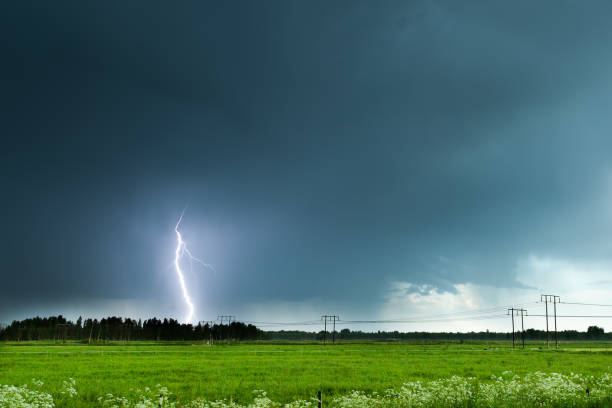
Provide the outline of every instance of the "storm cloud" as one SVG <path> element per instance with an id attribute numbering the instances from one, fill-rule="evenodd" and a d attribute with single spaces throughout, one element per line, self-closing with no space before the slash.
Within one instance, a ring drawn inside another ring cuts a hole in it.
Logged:
<path id="1" fill-rule="evenodd" d="M 182 231 L 193 253 L 215 266 L 217 273 L 195 268 L 187 273 L 201 319 L 232 312 L 252 319 L 313 318 L 331 309 L 361 317 L 411 313 L 432 302 L 464 308 L 497 304 L 494 298 L 473 302 L 481 287 L 507 294 L 504 301 L 536 300 L 540 290 L 555 289 L 576 299 L 590 292 L 611 270 L 612 140 L 611 136 L 612 4 L 605 2 L 322 1 L 198 2 L 162 2 L 16 2 L 4 6 L 1 14 L 2 82 L 1 219 L 0 320 L 50 312 L 103 314 L 180 315 L 183 307 L 171 265 L 174 247 L 173 226 L 187 205 Z M 581 278 L 563 287 L 554 271 L 563 270 Z"/>

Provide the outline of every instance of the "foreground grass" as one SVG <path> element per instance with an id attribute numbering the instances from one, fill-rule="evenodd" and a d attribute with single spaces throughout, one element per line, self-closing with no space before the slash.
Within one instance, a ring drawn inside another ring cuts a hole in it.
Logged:
<path id="1" fill-rule="evenodd" d="M 180 403 L 202 397 L 210 400 L 225 399 L 246 403 L 253 401 L 253 389 L 266 390 L 271 399 L 282 403 L 314 397 L 320 388 L 328 398 L 345 395 L 354 390 L 370 393 L 399 388 L 408 381 L 431 381 L 454 376 L 473 377 L 479 382 L 490 383 L 492 375 L 498 375 L 507 370 L 521 376 L 538 371 L 548 373 L 599 375 L 612 371 L 612 345 L 603 343 L 583 343 L 563 344 L 561 351 L 540 349 L 541 345 L 529 345 L 527 350 L 513 349 L 506 343 L 473 342 L 468 344 L 446 343 L 353 343 L 323 346 L 316 344 L 258 344 L 209 346 L 189 343 L 140 343 L 93 346 L 72 344 L 60 345 L 30 343 L 0 345 L 0 384 L 26 384 L 35 378 L 44 382 L 47 390 L 60 392 L 64 379 L 73 378 L 77 380 L 79 396 L 60 406 L 83 407 L 95 406 L 99 396 L 107 393 L 130 396 L 138 388 L 142 389 L 160 384 L 172 391 Z"/>

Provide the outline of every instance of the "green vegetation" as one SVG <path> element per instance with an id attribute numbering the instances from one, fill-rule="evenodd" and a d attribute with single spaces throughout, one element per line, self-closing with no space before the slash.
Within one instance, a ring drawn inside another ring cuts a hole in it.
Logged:
<path id="1" fill-rule="evenodd" d="M 264 331 L 254 325 L 236 321 L 226 324 L 221 324 L 210 322 L 204 323 L 200 322 L 196 325 L 181 323 L 173 318 L 138 320 L 113 316 L 98 320 L 89 318 L 84 320 L 80 317 L 74 322 L 60 315 L 43 318 L 39 317 L 29 318 L 19 321 L 15 320 L 8 326 L 0 327 L 0 341 L 73 341 L 78 340 L 90 342 L 121 341 L 196 341 L 226 339 L 234 341 L 274 340 L 289 341 L 319 341 L 333 336 L 330 331 L 309 332 L 296 330 Z M 415 341 L 464 341 L 468 340 L 493 341 L 509 341 L 512 337 L 512 333 L 483 331 L 479 332 L 415 332 L 381 331 L 372 332 L 354 331 L 346 328 L 332 334 L 339 340 Z M 589 326 L 587 331 L 566 330 L 557 332 L 558 339 L 564 341 L 612 341 L 612 333 L 605 333 L 603 328 L 596 326 Z M 520 339 L 523 335 L 527 341 L 546 340 L 547 331 L 530 328 L 523 333 L 517 331 L 516 338 Z"/>
<path id="2" fill-rule="evenodd" d="M 78 396 L 63 406 L 83 407 L 96 406 L 98 396 L 108 394 L 131 396 L 136 388 L 155 387 L 157 383 L 168 388 L 178 401 L 188 401 L 201 397 L 209 399 L 230 399 L 244 403 L 252 401 L 254 389 L 265 390 L 272 400 L 283 402 L 313 398 L 320 388 L 327 397 L 347 394 L 351 391 L 382 392 L 390 388 L 398 389 L 404 382 L 419 380 L 430 381 L 454 376 L 473 377 L 482 382 L 490 382 L 492 375 L 501 375 L 506 369 L 519 376 L 535 372 L 571 374 L 601 375 L 612 370 L 612 343 L 562 343 L 560 351 L 548 350 L 541 344 L 529 344 L 526 350 L 512 349 L 508 342 L 471 342 L 349 343 L 323 346 L 315 343 L 258 343 L 208 346 L 200 342 L 176 343 L 148 342 L 112 343 L 102 345 L 37 343 L 22 342 L 0 344 L 0 384 L 19 385 L 29 383 L 34 378 L 44 383 L 43 389 L 53 395 L 58 394 L 64 380 L 75 378 Z"/>

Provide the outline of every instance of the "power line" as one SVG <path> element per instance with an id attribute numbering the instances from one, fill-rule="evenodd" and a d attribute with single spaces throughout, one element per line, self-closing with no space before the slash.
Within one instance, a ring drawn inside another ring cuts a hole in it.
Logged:
<path id="1" fill-rule="evenodd" d="M 321 321 L 312 321 L 290 322 L 276 322 L 256 321 L 244 321 L 244 323 L 254 324 L 261 325 L 280 325 L 278 326 L 287 325 L 319 325 Z"/>
<path id="2" fill-rule="evenodd" d="M 573 302 L 563 302 L 559 301 L 558 303 L 576 305 L 595 306 L 608 307 L 612 307 L 612 304 L 601 304 L 591 303 Z"/>
<path id="3" fill-rule="evenodd" d="M 425 316 L 415 318 L 387 320 L 345 320 L 341 321 L 337 318 L 336 323 L 341 325 L 360 324 L 382 324 L 405 323 L 421 323 L 438 322 L 459 321 L 480 320 L 495 319 L 503 317 L 504 315 L 500 313 L 493 314 L 490 313 L 486 314 L 480 314 L 472 316 L 452 316 L 440 318 L 432 318 Z M 250 323 L 262 326 L 310 326 L 319 325 L 320 322 L 305 321 L 303 322 L 276 322 L 246 321 L 243 323 Z"/>
<path id="4" fill-rule="evenodd" d="M 557 315 L 557 317 L 562 318 L 612 318 L 612 315 Z M 543 314 L 529 314 L 531 315 L 525 317 L 544 317 L 547 315 Z"/>
<path id="5" fill-rule="evenodd" d="M 505 318 L 507 314 L 497 313 L 499 314 L 486 314 L 470 316 L 462 316 L 439 318 L 430 318 L 425 316 L 416 318 L 408 319 L 380 320 L 336 320 L 336 324 L 345 326 L 355 324 L 383 324 L 406 323 L 429 323 L 436 322 L 484 320 L 498 319 Z M 320 322 L 305 321 L 303 322 L 275 322 L 253 321 L 243 321 L 246 323 L 256 324 L 259 326 L 318 326 Z M 557 314 L 557 318 L 612 318 L 612 315 L 561 315 Z M 546 314 L 530 314 L 523 317 L 546 317 Z"/>
<path id="6" fill-rule="evenodd" d="M 435 314 L 427 316 L 427 318 L 437 317 L 452 316 L 460 315 L 465 314 L 475 314 L 482 313 L 493 312 L 497 311 L 502 312 L 511 307 L 520 307 L 535 304 L 540 302 L 534 301 L 529 302 L 519 303 L 509 305 L 504 305 L 492 306 L 488 308 L 484 308 L 468 310 Z"/>
<path id="7" fill-rule="evenodd" d="M 393 319 L 346 320 L 340 321 L 337 317 L 335 322 L 333 316 L 329 316 L 329 323 L 336 323 L 343 326 L 367 324 L 400 324 L 404 323 L 408 324 L 425 323 L 441 323 L 451 321 L 472 321 L 501 319 L 509 314 L 501 314 L 505 306 L 494 306 L 495 307 L 459 311 L 455 312 L 428 315 L 424 316 L 415 316 Z M 516 309 L 516 316 L 520 315 L 521 306 L 532 304 L 545 303 L 546 310 L 545 314 L 531 314 L 527 315 L 524 309 L 523 318 L 528 317 L 545 317 L 547 321 L 547 339 L 549 334 L 548 325 L 548 318 L 553 316 L 555 323 L 555 341 L 558 348 L 558 334 L 556 318 L 612 318 L 612 315 L 558 315 L 556 312 L 556 305 L 560 303 L 567 304 L 591 306 L 607 306 L 612 307 L 612 305 L 602 304 L 596 304 L 577 302 L 561 302 L 559 297 L 555 295 L 542 295 L 540 301 L 525 302 L 517 304 L 508 309 Z M 243 321 L 247 323 L 255 324 L 259 326 L 315 326 L 320 324 L 320 321 L 310 320 L 303 321 L 284 322 L 264 321 Z M 548 312 L 548 303 L 553 303 L 553 315 L 550 316 Z M 326 321 L 324 331 L 326 334 Z"/>
<path id="8" fill-rule="evenodd" d="M 493 316 L 497 317 L 501 316 L 502 310 L 497 310 L 498 308 L 493 309 L 480 309 L 484 312 L 478 312 L 478 310 L 467 312 L 460 312 L 464 315 L 458 313 L 454 314 L 449 313 L 439 315 L 417 316 L 398 319 L 388 319 L 380 320 L 376 319 L 366 320 L 346 320 L 342 321 L 342 324 L 383 323 L 412 323 L 438 321 L 465 320 L 470 320 L 474 318 L 489 317 Z M 248 323 L 260 325 L 297 326 L 316 325 L 320 324 L 320 321 L 305 321 L 283 322 L 261 321 L 244 321 L 244 323 Z M 490 312 L 485 313 L 484 310 L 498 311 L 500 314 L 494 314 Z"/>
<path id="9" fill-rule="evenodd" d="M 344 320 L 343 323 L 346 324 L 381 324 L 404 323 L 417 323 L 440 322 L 457 321 L 480 320 L 486 319 L 499 318 L 505 316 L 504 314 L 500 313 L 493 314 L 489 313 L 487 314 L 483 314 L 471 316 L 466 316 L 464 317 L 460 316 L 440 318 L 430 318 L 424 317 L 409 319 L 383 320 Z"/>

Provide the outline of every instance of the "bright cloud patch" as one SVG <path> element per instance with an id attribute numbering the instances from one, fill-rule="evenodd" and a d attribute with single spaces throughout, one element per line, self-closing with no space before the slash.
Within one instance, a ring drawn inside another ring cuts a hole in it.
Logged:
<path id="1" fill-rule="evenodd" d="M 381 309 L 380 316 L 399 318 L 415 317 L 415 321 L 404 325 L 403 330 L 431 330 L 448 331 L 471 330 L 510 330 L 510 318 L 504 318 L 507 308 L 513 306 L 526 308 L 531 316 L 526 319 L 526 326 L 541 329 L 545 328 L 545 318 L 541 316 L 545 313 L 545 305 L 539 301 L 541 294 L 555 294 L 560 296 L 563 303 L 557 306 L 559 330 L 572 329 L 585 330 L 587 326 L 594 324 L 612 331 L 612 311 L 612 307 L 600 306 L 578 305 L 572 303 L 612 304 L 609 294 L 612 289 L 612 265 L 605 262 L 580 262 L 532 254 L 518 260 L 515 270 L 516 287 L 497 287 L 471 283 L 454 284 L 451 290 L 444 290 L 432 285 L 417 285 L 410 282 L 392 282 L 385 303 Z M 570 316 L 590 316 L 588 317 L 568 317 Z M 548 310 L 552 313 L 552 307 Z"/>
<path id="2" fill-rule="evenodd" d="M 612 287 L 612 264 L 604 262 L 574 262 L 567 260 L 550 257 L 545 257 L 532 254 L 520 260 L 516 269 L 516 280 L 523 285 L 550 292 L 557 292 L 572 296 L 588 293 L 596 293 L 604 290 L 608 292 Z"/>

